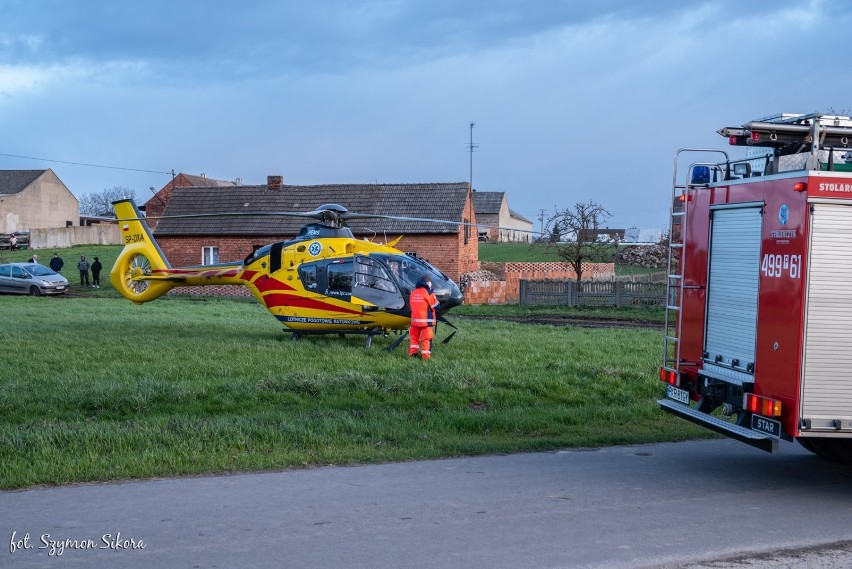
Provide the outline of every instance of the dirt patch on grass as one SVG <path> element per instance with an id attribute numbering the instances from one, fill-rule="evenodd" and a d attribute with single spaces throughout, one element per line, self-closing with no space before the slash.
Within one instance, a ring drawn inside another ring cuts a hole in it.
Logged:
<path id="1" fill-rule="evenodd" d="M 630 328 L 653 329 L 662 329 L 663 323 L 649 320 L 575 316 L 541 315 L 515 316 L 487 316 L 451 315 L 456 319 L 479 320 L 494 320 L 515 322 L 525 324 L 531 324 L 561 326 L 574 326 L 594 328 Z"/>

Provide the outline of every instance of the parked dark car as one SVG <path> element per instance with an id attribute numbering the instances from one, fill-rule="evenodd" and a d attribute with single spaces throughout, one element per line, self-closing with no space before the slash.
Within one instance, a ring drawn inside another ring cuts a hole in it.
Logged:
<path id="1" fill-rule="evenodd" d="M 66 278 L 47 267 L 36 263 L 10 263 L 0 265 L 0 292 L 5 293 L 28 294 L 35 296 L 46 294 L 64 294 L 69 289 L 69 284 Z"/>

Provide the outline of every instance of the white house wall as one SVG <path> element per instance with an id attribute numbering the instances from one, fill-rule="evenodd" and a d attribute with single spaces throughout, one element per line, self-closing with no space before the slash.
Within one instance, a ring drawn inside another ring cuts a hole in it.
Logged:
<path id="1" fill-rule="evenodd" d="M 68 221 L 73 225 L 79 225 L 79 203 L 75 197 L 51 170 L 47 170 L 20 193 L 0 195 L 0 233 L 9 233 L 40 228 L 66 227 Z"/>
<path id="2" fill-rule="evenodd" d="M 511 217 L 506 225 L 514 230 L 506 231 L 506 240 L 511 241 L 515 241 L 526 242 L 531 241 L 534 237 L 532 234 L 532 223 L 522 221 Z"/>

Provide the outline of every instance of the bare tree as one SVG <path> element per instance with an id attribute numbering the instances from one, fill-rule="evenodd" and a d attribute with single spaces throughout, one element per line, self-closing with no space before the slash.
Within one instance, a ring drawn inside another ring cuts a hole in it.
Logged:
<path id="1" fill-rule="evenodd" d="M 135 190 L 121 186 L 115 186 L 109 189 L 105 189 L 100 192 L 93 192 L 86 195 L 79 201 L 80 209 L 80 214 L 84 215 L 110 217 L 115 215 L 112 206 L 112 202 L 121 199 L 128 198 L 135 199 Z"/>
<path id="2" fill-rule="evenodd" d="M 548 223 L 550 230 L 542 244 L 549 250 L 555 252 L 559 259 L 571 265 L 575 272 L 578 284 L 582 278 L 584 262 L 598 262 L 609 259 L 613 252 L 613 244 L 617 241 L 598 231 L 602 224 L 612 215 L 601 205 L 590 200 L 577 203 L 571 208 L 557 209 L 554 215 L 549 218 Z"/>

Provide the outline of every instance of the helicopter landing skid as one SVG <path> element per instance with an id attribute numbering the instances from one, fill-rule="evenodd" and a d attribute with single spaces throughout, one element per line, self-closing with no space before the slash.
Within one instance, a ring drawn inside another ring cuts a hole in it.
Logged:
<path id="1" fill-rule="evenodd" d="M 408 331 L 404 331 L 389 347 L 385 348 L 386 351 L 392 351 L 400 345 L 405 339 L 408 335 Z"/>
<path id="2" fill-rule="evenodd" d="M 323 330 L 308 331 L 294 330 L 283 327 L 283 331 L 292 334 L 293 341 L 299 341 L 303 336 L 337 334 L 341 339 L 345 339 L 346 335 L 353 334 L 366 335 L 366 343 L 365 348 L 369 349 L 371 346 L 373 336 L 380 335 L 386 336 L 389 334 L 383 330 L 349 330 L 344 332 L 338 331 L 321 331 Z"/>

